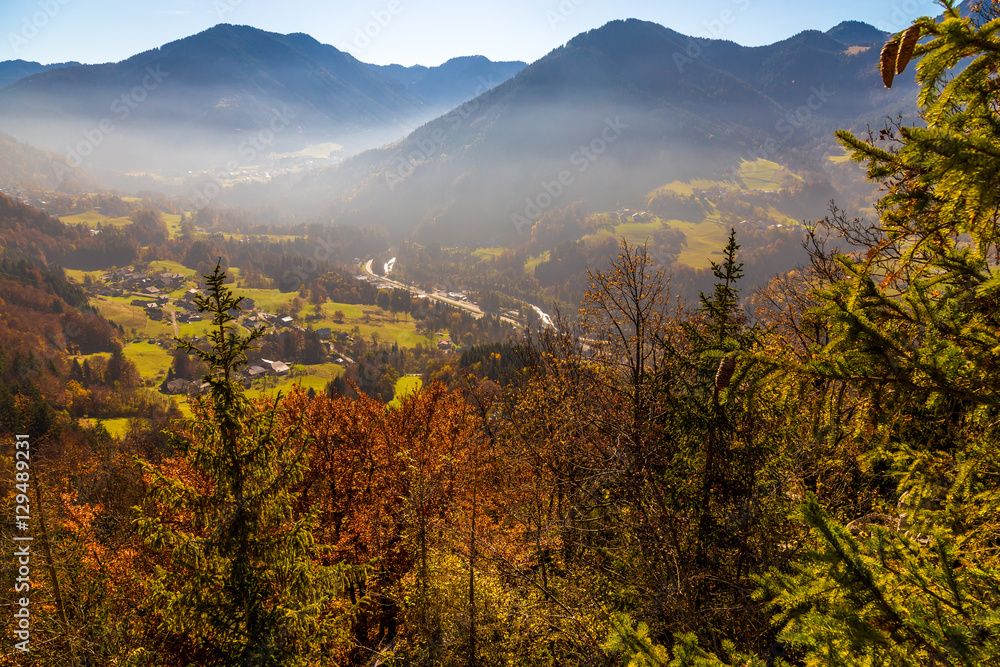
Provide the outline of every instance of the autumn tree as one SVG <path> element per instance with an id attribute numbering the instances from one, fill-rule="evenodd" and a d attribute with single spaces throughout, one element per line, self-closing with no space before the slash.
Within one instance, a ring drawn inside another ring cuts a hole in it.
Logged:
<path id="1" fill-rule="evenodd" d="M 778 417 L 762 383 L 763 371 L 752 362 L 762 334 L 745 315 L 740 297 L 742 270 L 735 230 L 731 231 L 720 262 L 710 262 L 715 281 L 713 292 L 700 295 L 697 309 L 672 315 L 661 339 L 661 362 L 651 382 L 655 429 L 650 429 L 649 457 L 641 479 L 634 481 L 636 513 L 630 524 L 635 535 L 632 559 L 644 564 L 636 568 L 649 592 L 640 619 L 649 623 L 654 633 L 668 643 L 672 634 L 692 631 L 716 649 L 724 639 L 738 639 L 740 644 L 761 651 L 773 638 L 763 606 L 751 600 L 752 577 L 782 560 L 777 544 L 791 533 L 783 519 L 784 499 L 775 492 L 780 458 Z"/>
<path id="2" fill-rule="evenodd" d="M 663 271 L 654 267 L 646 245 L 632 247 L 622 238 L 618 256 L 607 271 L 588 269 L 589 283 L 581 309 L 582 328 L 595 352 L 623 381 L 614 381 L 614 386 L 619 387 L 628 406 L 628 435 L 634 448 L 639 445 L 643 426 L 649 417 L 648 376 L 656 371 L 661 355 L 660 338 L 668 301 Z"/>

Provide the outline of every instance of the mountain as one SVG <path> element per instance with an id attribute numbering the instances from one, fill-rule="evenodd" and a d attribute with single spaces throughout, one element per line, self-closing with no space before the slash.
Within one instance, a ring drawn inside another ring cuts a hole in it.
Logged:
<path id="1" fill-rule="evenodd" d="M 19 189 L 24 191 L 47 190 L 60 190 L 66 192 L 74 192 L 80 189 L 91 190 L 103 189 L 99 183 L 86 173 L 68 163 L 63 155 L 40 150 L 20 142 L 5 134 L 0 133 L 0 183 L 4 188 Z"/>
<path id="2" fill-rule="evenodd" d="M 704 59 L 716 68 L 728 72 L 774 100 L 788 110 L 798 112 L 804 105 L 812 119 L 825 118 L 836 124 L 850 122 L 863 113 L 870 117 L 873 108 L 889 109 L 902 100 L 912 101 L 916 83 L 911 69 L 891 91 L 884 88 L 877 66 L 879 54 L 886 36 L 870 26 L 842 24 L 830 32 L 843 35 L 847 41 L 838 40 L 827 33 L 811 30 L 767 46 L 745 47 L 729 42 L 717 42 L 705 47 Z M 815 90 L 824 91 L 819 109 L 814 109 L 809 106 Z M 860 36 L 876 39 L 867 46 L 857 45 L 855 39 Z"/>
<path id="3" fill-rule="evenodd" d="M 0 121 L 10 134 L 41 147 L 62 152 L 76 161 L 115 166 L 121 170 L 203 169 L 206 164 L 255 164 L 261 153 L 295 151 L 309 144 L 333 142 L 351 151 L 392 141 L 439 113 L 436 102 L 428 104 L 395 78 L 305 34 L 282 35 L 244 26 L 221 24 L 201 33 L 137 55 L 119 63 L 77 66 L 52 70 L 30 76 L 0 90 Z M 457 92 L 440 85 L 427 87 L 443 100 Z M 476 92 L 459 79 L 455 85 L 469 87 L 467 98 Z"/>
<path id="4" fill-rule="evenodd" d="M 845 21 L 825 32 L 826 35 L 842 43 L 851 46 L 877 46 L 881 48 L 890 34 L 884 32 L 868 24 L 857 21 Z"/>
<path id="5" fill-rule="evenodd" d="M 0 62 L 0 88 L 7 86 L 16 81 L 31 75 L 54 69 L 80 65 L 76 62 L 70 62 L 45 65 L 35 62 L 20 60 L 12 60 Z"/>
<path id="6" fill-rule="evenodd" d="M 744 47 L 728 41 L 694 39 L 653 23 L 633 19 L 614 22 L 580 35 L 521 71 L 512 79 L 422 127 L 397 144 L 361 154 L 334 168 L 320 171 L 294 183 L 290 178 L 266 188 L 236 188 L 229 201 L 244 202 L 283 196 L 283 205 L 343 224 L 382 223 L 398 235 L 453 242 L 513 241 L 546 210 L 582 199 L 590 210 L 607 210 L 622 201 L 643 201 L 648 192 L 673 180 L 703 177 L 724 180 L 741 158 L 796 160 L 806 168 L 823 168 L 808 162 L 818 139 L 829 145 L 832 130 L 868 121 L 879 123 L 889 109 L 912 107 L 916 87 L 903 76 L 891 91 L 884 89 L 877 71 L 879 49 L 853 46 L 818 31 L 808 31 L 766 47 Z M 840 32 L 859 34 L 861 29 Z"/>
<path id="7" fill-rule="evenodd" d="M 992 15 L 996 12 L 991 10 L 991 3 L 980 0 L 963 0 L 957 7 L 960 13 L 964 17 L 973 17 L 985 23 L 995 17 Z"/>
<path id="8" fill-rule="evenodd" d="M 451 59 L 436 67 L 416 66 L 406 67 L 399 65 L 379 66 L 382 72 L 402 83 L 410 91 L 429 105 L 438 108 L 442 114 L 512 77 L 526 67 L 527 63 L 519 61 L 503 62 L 494 62 L 482 56 L 468 56 Z"/>

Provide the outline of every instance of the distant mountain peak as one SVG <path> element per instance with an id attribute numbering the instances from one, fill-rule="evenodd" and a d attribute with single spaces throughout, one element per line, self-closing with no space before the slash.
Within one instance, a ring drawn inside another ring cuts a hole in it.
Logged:
<path id="1" fill-rule="evenodd" d="M 0 125 L 19 140 L 68 155 L 82 145 L 91 163 L 121 171 L 145 171 L 157 155 L 155 168 L 188 172 L 202 165 L 259 165 L 270 154 L 294 153 L 309 144 L 336 143 L 347 153 L 386 144 L 515 75 L 525 63 L 494 63 L 482 56 L 464 56 L 432 68 L 383 68 L 363 62 L 304 33 L 281 34 L 246 25 L 222 23 L 115 63 L 48 69 L 37 64 L 0 63 L 0 82 L 12 83 L 0 92 Z M 146 88 L 150 70 L 163 71 L 165 84 Z M 253 136 L 270 136 L 266 144 L 251 150 L 244 147 Z"/>
<path id="2" fill-rule="evenodd" d="M 884 43 L 888 34 L 871 25 L 863 22 L 850 20 L 843 22 L 826 31 L 827 35 L 849 46 L 867 46 Z"/>
<path id="3" fill-rule="evenodd" d="M 11 84 L 25 77 L 44 72 L 49 70 L 77 66 L 81 64 L 77 62 L 54 63 L 44 65 L 40 63 L 18 59 L 9 61 L 0 62 L 0 88 Z"/>

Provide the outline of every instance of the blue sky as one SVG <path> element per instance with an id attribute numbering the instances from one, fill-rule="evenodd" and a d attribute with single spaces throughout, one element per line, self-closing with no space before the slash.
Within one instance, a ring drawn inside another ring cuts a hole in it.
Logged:
<path id="1" fill-rule="evenodd" d="M 845 19 L 863 20 L 887 31 L 900 31 L 916 16 L 938 14 L 941 9 L 931 0 L 842 0 L 816 3 L 808 0 L 477 0 L 268 0 L 0 0 L 0 25 L 5 26 L 0 46 L 0 60 L 21 59 L 47 63 L 74 60 L 89 63 L 116 61 L 206 29 L 220 22 L 243 24 L 281 33 L 302 32 L 349 52 L 365 62 L 436 65 L 453 56 L 481 54 L 495 60 L 535 60 L 576 35 L 614 19 L 632 17 L 654 21 L 686 34 L 712 36 L 749 45 L 770 44 L 809 28 L 825 30 Z"/>

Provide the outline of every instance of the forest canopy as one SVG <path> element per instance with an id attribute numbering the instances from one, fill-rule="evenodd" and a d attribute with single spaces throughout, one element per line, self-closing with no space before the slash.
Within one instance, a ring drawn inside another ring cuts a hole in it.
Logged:
<path id="1" fill-rule="evenodd" d="M 184 262 L 208 271 L 207 288 L 194 302 L 212 323 L 201 346 L 179 339 L 175 365 L 206 384 L 186 415 L 139 398 L 137 374 L 114 345 L 115 334 L 59 272 L 5 257 L 4 272 L 23 265 L 27 278 L 0 280 L 0 299 L 18 306 L 0 321 L 0 429 L 6 442 L 30 433 L 32 501 L 39 524 L 31 582 L 32 650 L 16 660 L 36 666 L 341 665 L 979 665 L 1000 664 L 1000 331 L 1000 19 L 973 22 L 947 1 L 942 19 L 924 18 L 891 39 L 881 55 L 885 82 L 914 67 L 925 126 L 891 123 L 863 138 L 842 130 L 835 136 L 883 192 L 873 220 L 853 218 L 837 208 L 807 229 L 808 263 L 749 294 L 736 229 L 711 263 L 712 289 L 683 304 L 648 246 L 621 241 L 611 262 L 587 268 L 582 247 L 564 242 L 535 271 L 549 282 L 587 274 L 579 318 L 519 339 L 473 346 L 428 372 L 425 386 L 391 400 L 392 369 L 373 355 L 328 389 L 250 398 L 238 373 L 256 353 L 284 344 L 236 326 L 242 296 L 228 285 L 219 247 L 252 253 L 225 239 L 186 244 Z M 83 365 L 31 353 L 43 337 L 16 339 L 17 323 L 34 319 L 53 330 L 67 319 L 88 333 L 75 344 L 110 355 Z M 403 312 L 415 305 L 401 293 L 362 286 L 341 270 L 310 287 Z M 127 403 L 135 418 L 123 438 L 81 423 L 79 412 L 101 404 L 95 397 Z M 168 244 L 161 216 L 141 210 L 121 247 L 126 255 L 139 231 L 148 242 Z M 2 457 L 3 511 L 14 517 L 16 461 Z M 87 247 L 81 230 L 54 243 L 19 249 L 31 256 Z M 454 313 L 453 331 L 464 335 L 473 320 Z M 274 271 L 283 269 L 275 246 L 262 246 Z M 561 222 L 551 215 L 537 233 L 556 233 Z M 659 199 L 658 207 L 696 206 L 693 201 Z M 17 628 L 9 613 L 0 621 L 9 639 Z M 0 566 L 12 582 L 17 565 L 7 557 Z M 22 223 L 30 213 L 1 199 Z M 13 609 L 17 594 L 8 589 L 2 603 Z"/>

